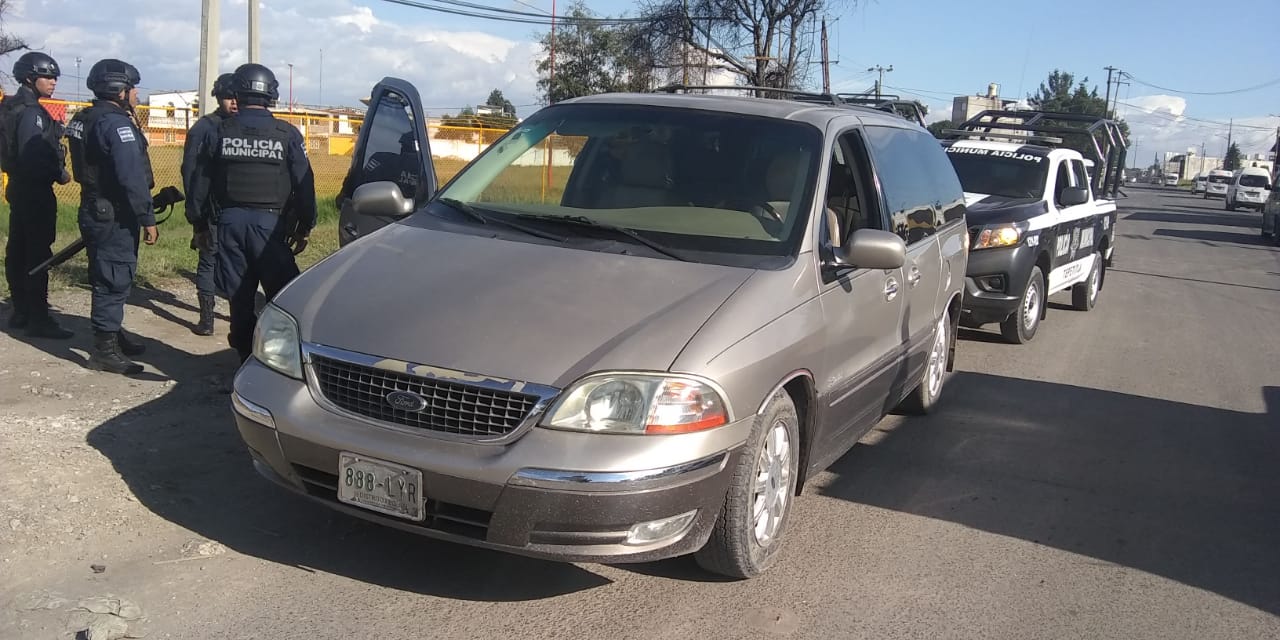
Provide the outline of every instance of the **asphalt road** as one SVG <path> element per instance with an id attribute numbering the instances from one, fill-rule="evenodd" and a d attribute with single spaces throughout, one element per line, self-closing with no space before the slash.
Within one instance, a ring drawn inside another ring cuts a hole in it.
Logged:
<path id="1" fill-rule="evenodd" d="M 146 541 L 114 548 L 110 571 L 95 578 L 97 588 L 131 596 L 147 613 L 152 638 L 878 638 L 1280 638 L 1280 249 L 1259 242 L 1257 213 L 1226 213 L 1221 205 L 1169 189 L 1130 186 L 1118 227 L 1117 255 L 1094 311 L 1069 311 L 1069 294 L 1059 294 L 1032 344 L 1001 344 L 993 331 L 965 331 L 939 413 L 925 419 L 890 418 L 810 486 L 798 501 L 780 563 L 755 581 L 729 582 L 708 579 L 690 559 L 620 566 L 553 564 L 426 540 L 330 513 L 272 487 L 252 474 L 229 420 L 172 399 L 98 426 L 86 438 L 106 458 L 157 523 Z M 227 546 L 226 557 L 160 566 L 150 559 L 157 540 L 194 535 Z M 74 590 L 84 570 L 79 561 L 23 583 Z"/>

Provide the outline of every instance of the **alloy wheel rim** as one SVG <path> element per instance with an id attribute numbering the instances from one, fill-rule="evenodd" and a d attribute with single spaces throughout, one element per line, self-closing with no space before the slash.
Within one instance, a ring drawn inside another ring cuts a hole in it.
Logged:
<path id="1" fill-rule="evenodd" d="M 757 543 L 762 547 L 767 547 L 775 541 L 788 505 L 791 472 L 790 465 L 792 450 L 788 431 L 783 421 L 775 421 L 766 437 L 757 461 L 757 470 L 753 485 L 753 501 L 752 510 L 753 534 Z"/>

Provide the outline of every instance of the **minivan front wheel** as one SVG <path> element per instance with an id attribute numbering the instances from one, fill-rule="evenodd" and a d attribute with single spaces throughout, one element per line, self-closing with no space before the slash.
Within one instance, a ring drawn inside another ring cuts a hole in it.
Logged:
<path id="1" fill-rule="evenodd" d="M 694 555 L 698 564 L 707 571 L 736 578 L 751 578 L 763 573 L 775 560 L 787 526 L 798 475 L 799 451 L 799 419 L 794 403 L 785 391 L 779 391 L 757 419 L 745 451 L 740 456 L 720 514 L 708 542 Z"/>

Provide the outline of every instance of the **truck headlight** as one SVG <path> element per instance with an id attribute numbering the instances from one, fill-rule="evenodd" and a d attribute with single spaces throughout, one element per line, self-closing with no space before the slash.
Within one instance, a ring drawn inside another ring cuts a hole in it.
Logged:
<path id="1" fill-rule="evenodd" d="M 302 379 L 301 354 L 298 326 L 294 318 L 274 304 L 267 304 L 258 318 L 255 330 L 253 345 L 253 353 L 254 357 L 273 370 L 296 379 Z"/>
<path id="2" fill-rule="evenodd" d="M 719 427 L 730 422 L 724 398 L 710 384 L 692 377 L 664 375 L 626 374 L 602 374 L 585 378 L 568 389 L 549 411 L 543 425 L 550 428 L 581 431 L 632 434 L 682 434 Z"/>
<path id="3" fill-rule="evenodd" d="M 1027 230 L 1027 225 L 1020 223 L 1010 223 L 984 226 L 977 235 L 973 243 L 972 250 L 1016 246 L 1021 242 Z"/>

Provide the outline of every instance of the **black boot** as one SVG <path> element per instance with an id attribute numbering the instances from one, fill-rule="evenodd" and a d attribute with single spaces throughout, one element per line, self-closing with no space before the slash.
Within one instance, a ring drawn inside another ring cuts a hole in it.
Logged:
<path id="1" fill-rule="evenodd" d="M 144 344 L 134 338 L 121 328 L 117 336 L 120 352 L 127 356 L 136 356 L 145 353 L 146 349 Z"/>
<path id="2" fill-rule="evenodd" d="M 215 297 L 210 294 L 198 294 L 200 315 L 198 324 L 192 330 L 196 335 L 207 336 L 213 335 L 214 327 Z"/>
<path id="3" fill-rule="evenodd" d="M 45 315 L 29 317 L 26 326 L 26 335 L 32 337 L 64 340 L 72 337 L 74 333 L 61 327 L 51 315 Z"/>
<path id="4" fill-rule="evenodd" d="M 13 310 L 10 315 L 8 325 L 12 329 L 20 329 L 25 328 L 29 325 L 30 319 L 29 314 L 24 311 Z"/>
<path id="5" fill-rule="evenodd" d="M 94 338 L 94 349 L 89 359 L 90 368 L 126 375 L 132 375 L 143 372 L 143 367 L 131 361 L 120 352 L 117 334 L 113 332 L 96 332 Z"/>

